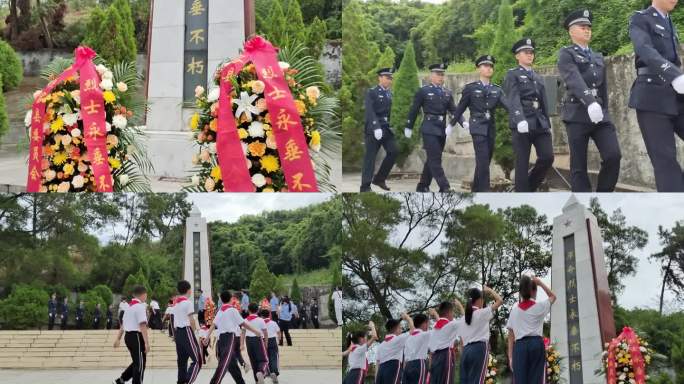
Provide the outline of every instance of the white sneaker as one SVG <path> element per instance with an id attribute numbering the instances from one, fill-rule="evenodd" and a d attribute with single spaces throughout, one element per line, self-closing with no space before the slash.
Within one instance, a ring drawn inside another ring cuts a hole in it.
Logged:
<path id="1" fill-rule="evenodd" d="M 265 382 L 264 374 L 262 372 L 258 372 L 256 375 L 257 379 L 257 384 L 264 384 Z"/>
<path id="2" fill-rule="evenodd" d="M 271 373 L 270 377 L 272 381 L 274 384 L 278 384 L 278 378 L 277 374 L 273 373 Z"/>

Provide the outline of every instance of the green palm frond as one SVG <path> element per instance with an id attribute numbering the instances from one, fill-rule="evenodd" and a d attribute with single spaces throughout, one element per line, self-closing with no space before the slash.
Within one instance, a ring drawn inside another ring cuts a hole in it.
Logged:
<path id="1" fill-rule="evenodd" d="M 318 62 L 312 57 L 308 55 L 306 47 L 302 44 L 296 44 L 292 46 L 282 48 L 279 52 L 279 60 L 289 63 L 292 68 L 296 68 L 299 72 L 294 76 L 295 80 L 305 87 L 314 86 L 324 87 L 325 85 L 323 74 Z"/>
<path id="2" fill-rule="evenodd" d="M 69 67 L 73 64 L 73 59 L 61 58 L 56 58 L 41 70 L 40 77 L 44 79 L 49 81 L 57 77 Z"/>

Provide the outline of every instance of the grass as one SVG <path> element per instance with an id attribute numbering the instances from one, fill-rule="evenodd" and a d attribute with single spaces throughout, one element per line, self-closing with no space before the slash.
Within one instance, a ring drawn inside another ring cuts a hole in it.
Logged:
<path id="1" fill-rule="evenodd" d="M 306 286 L 329 285 L 331 282 L 331 276 L 330 269 L 324 268 L 325 269 L 320 269 L 303 273 L 304 274 L 296 275 L 293 274 L 289 275 L 279 275 L 285 286 L 291 286 L 295 276 L 300 287 Z"/>

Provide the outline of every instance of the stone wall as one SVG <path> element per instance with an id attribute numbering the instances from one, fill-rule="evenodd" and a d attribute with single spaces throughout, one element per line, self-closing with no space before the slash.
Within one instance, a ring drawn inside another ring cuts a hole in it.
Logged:
<path id="1" fill-rule="evenodd" d="M 55 59 L 58 58 L 73 58 L 73 51 L 55 49 L 53 50 L 46 49 L 38 51 L 17 51 L 23 66 L 24 76 L 39 76 L 42 69 Z M 137 54 L 137 68 L 141 71 L 146 68 L 147 62 L 147 54 Z"/>
<path id="2" fill-rule="evenodd" d="M 629 93 L 636 74 L 633 65 L 634 55 L 628 55 L 606 58 L 609 93 L 609 110 L 616 128 L 622 154 L 622 159 L 619 183 L 642 188 L 655 189 L 655 181 L 652 166 L 647 154 L 634 111 L 628 107 Z M 474 169 L 474 152 L 470 135 L 459 126 L 454 130 L 454 134 L 448 139 L 444 155 L 445 170 L 449 178 L 461 180 L 471 180 Z M 568 170 L 569 166 L 569 152 L 565 127 L 557 113 L 551 115 L 554 150 L 556 156 L 555 167 Z M 478 79 L 475 73 L 468 74 L 447 74 L 446 87 L 454 91 L 457 103 L 464 85 Z M 557 84 L 557 92 L 549 91 L 549 97 L 556 93 L 556 104 L 562 99 L 564 90 L 560 82 L 556 68 L 553 66 L 537 70 L 544 77 L 547 88 Z M 399 171 L 406 172 L 420 172 L 426 155 L 421 148 L 417 148 Z M 589 170 L 598 172 L 600 165 L 600 157 L 597 149 L 592 141 L 589 148 Z M 501 169 L 494 162 L 491 168 L 492 178 L 503 176 Z M 679 159 L 684 159 L 684 146 L 681 140 L 678 140 Z"/>

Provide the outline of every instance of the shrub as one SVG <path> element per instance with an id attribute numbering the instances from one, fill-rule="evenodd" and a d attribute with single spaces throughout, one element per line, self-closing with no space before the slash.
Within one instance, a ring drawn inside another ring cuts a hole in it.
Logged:
<path id="1" fill-rule="evenodd" d="M 48 309 L 47 304 L 49 297 L 47 293 L 43 290 L 34 286 L 21 284 L 22 285 L 15 285 L 12 292 L 7 299 L 0 301 L 0 317 L 4 328 L 20 330 L 39 327 L 47 321 L 48 315 Z"/>
<path id="2" fill-rule="evenodd" d="M 2 76 L 4 84 L 2 89 L 6 91 L 17 87 L 21 82 L 23 78 L 23 68 L 19 57 L 11 46 L 7 42 L 0 40 L 0 73 Z"/>

